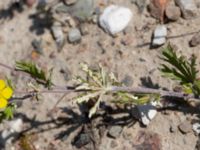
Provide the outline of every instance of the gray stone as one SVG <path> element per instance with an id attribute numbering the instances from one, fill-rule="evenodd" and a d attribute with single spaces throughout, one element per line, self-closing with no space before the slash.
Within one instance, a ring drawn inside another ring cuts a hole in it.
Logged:
<path id="1" fill-rule="evenodd" d="M 196 16 L 197 14 L 197 7 L 194 1 L 195 0 L 175 0 L 176 4 L 180 7 L 182 14 L 185 19 L 190 19 Z"/>
<path id="2" fill-rule="evenodd" d="M 170 129 L 169 129 L 171 133 L 177 132 L 175 131 L 177 130 L 176 127 L 174 125 L 170 125 Z"/>
<path id="3" fill-rule="evenodd" d="M 185 121 L 178 126 L 178 127 L 180 131 L 184 134 L 188 133 L 192 131 L 192 126 L 190 122 L 186 121 Z"/>
<path id="4" fill-rule="evenodd" d="M 193 47 L 198 46 L 200 43 L 200 33 L 198 33 L 194 35 L 191 39 L 189 43 L 190 46 Z"/>
<path id="5" fill-rule="evenodd" d="M 70 14 L 73 14 L 71 15 L 83 21 L 88 19 L 91 18 L 94 11 L 94 0 L 78 0 L 76 4 L 72 6 L 69 10 Z"/>
<path id="6" fill-rule="evenodd" d="M 162 45 L 166 42 L 167 30 L 166 26 L 162 25 L 159 25 L 159 27 L 158 25 L 154 31 L 154 34 L 152 44 L 152 46 L 158 46 Z"/>
<path id="7" fill-rule="evenodd" d="M 87 24 L 81 24 L 80 29 L 82 35 L 87 35 L 89 33 L 89 29 Z"/>
<path id="8" fill-rule="evenodd" d="M 194 123 L 192 126 L 194 132 L 198 135 L 200 134 L 200 124 L 198 123 Z"/>
<path id="9" fill-rule="evenodd" d="M 174 5 L 170 4 L 168 5 L 167 6 L 165 12 L 166 15 L 169 20 L 174 21 L 178 20 L 180 18 L 181 14 L 180 8 Z"/>
<path id="10" fill-rule="evenodd" d="M 76 147 L 80 148 L 85 145 L 89 143 L 90 143 L 91 139 L 89 134 L 85 133 L 81 133 L 78 137 L 78 139 L 74 142 L 76 143 L 74 143 Z"/>
<path id="11" fill-rule="evenodd" d="M 123 78 L 122 83 L 126 84 L 124 85 L 127 86 L 132 86 L 133 82 L 133 78 L 131 76 L 127 75 L 126 75 L 124 79 Z"/>
<path id="12" fill-rule="evenodd" d="M 68 13 L 74 17 L 82 21 L 86 21 L 92 17 L 94 10 L 94 0 L 79 0 L 73 5 L 68 6 L 61 3 L 57 5 L 54 7 L 54 11 L 58 12 L 59 13 Z"/>
<path id="13" fill-rule="evenodd" d="M 42 40 L 33 39 L 35 40 L 32 41 L 32 45 L 35 51 L 38 53 L 42 54 L 43 53 Z"/>
<path id="14" fill-rule="evenodd" d="M 70 30 L 68 34 L 68 39 L 70 43 L 72 43 L 79 42 L 81 39 L 81 34 L 79 29 L 78 28 L 74 28 Z"/>
<path id="15" fill-rule="evenodd" d="M 12 121 L 7 122 L 7 129 L 3 130 L 0 135 L 0 146 L 1 144 L 5 145 L 6 143 L 10 143 L 20 135 L 18 134 L 22 131 L 23 127 L 23 122 L 21 118 L 17 118 L 19 119 L 10 120 Z"/>
<path id="16" fill-rule="evenodd" d="M 64 34 L 62 30 L 62 27 L 59 25 L 53 25 L 51 28 L 52 33 L 54 38 L 55 39 L 58 50 L 60 51 L 64 45 L 65 41 Z"/>
<path id="17" fill-rule="evenodd" d="M 108 135 L 113 138 L 115 138 L 119 137 L 123 129 L 121 126 L 112 126 L 108 132 Z"/>

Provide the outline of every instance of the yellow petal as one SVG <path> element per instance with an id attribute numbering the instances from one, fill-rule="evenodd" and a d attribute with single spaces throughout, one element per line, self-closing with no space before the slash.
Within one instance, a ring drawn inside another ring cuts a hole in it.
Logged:
<path id="1" fill-rule="evenodd" d="M 11 97 L 13 93 L 13 90 L 9 87 L 4 88 L 1 92 L 0 92 L 2 96 L 6 99 L 12 98 Z"/>
<path id="2" fill-rule="evenodd" d="M 6 99 L 2 98 L 0 98 L 0 108 L 5 108 L 6 107 L 8 103 Z"/>
<path id="3" fill-rule="evenodd" d="M 4 80 L 0 80 L 0 90 L 3 90 L 5 88 L 6 84 Z"/>

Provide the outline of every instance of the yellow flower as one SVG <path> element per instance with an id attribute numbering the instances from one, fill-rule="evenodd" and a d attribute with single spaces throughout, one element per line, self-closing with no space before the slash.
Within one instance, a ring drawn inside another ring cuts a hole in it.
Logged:
<path id="1" fill-rule="evenodd" d="M 8 103 L 8 99 L 10 99 L 11 98 L 13 94 L 13 90 L 6 84 L 4 80 L 0 80 L 0 108 L 5 108 L 6 107 Z"/>

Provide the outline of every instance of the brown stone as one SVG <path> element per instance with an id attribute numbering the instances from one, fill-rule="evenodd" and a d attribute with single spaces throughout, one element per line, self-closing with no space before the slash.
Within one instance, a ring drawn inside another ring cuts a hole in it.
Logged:
<path id="1" fill-rule="evenodd" d="M 32 7 L 36 1 L 37 0 L 26 0 L 26 4 L 28 7 Z"/>
<path id="2" fill-rule="evenodd" d="M 190 122 L 188 121 L 184 121 L 186 122 L 181 123 L 178 127 L 180 131 L 184 134 L 188 133 L 192 131 L 192 126 Z"/>
<path id="3" fill-rule="evenodd" d="M 169 20 L 175 21 L 179 19 L 181 15 L 181 12 L 179 7 L 172 5 L 168 4 L 170 5 L 167 5 L 165 12 L 165 14 Z"/>
<path id="4" fill-rule="evenodd" d="M 194 35 L 191 39 L 189 43 L 190 46 L 193 47 L 194 47 L 200 44 L 200 33 L 198 33 Z"/>
<path id="5" fill-rule="evenodd" d="M 161 142 L 161 138 L 157 133 L 149 132 L 139 131 L 136 137 L 135 139 L 134 137 L 133 148 L 138 150 L 140 149 L 151 150 L 160 150 L 162 149 Z"/>

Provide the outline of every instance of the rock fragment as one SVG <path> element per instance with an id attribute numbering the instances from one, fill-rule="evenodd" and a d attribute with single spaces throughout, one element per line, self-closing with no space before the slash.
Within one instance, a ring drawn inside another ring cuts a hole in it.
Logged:
<path id="1" fill-rule="evenodd" d="M 123 82 L 125 86 L 129 86 L 129 87 L 133 85 L 133 79 L 130 75 L 126 75 L 122 81 L 122 84 Z"/>
<path id="2" fill-rule="evenodd" d="M 58 50 L 59 52 L 61 50 L 64 45 L 65 40 L 63 30 L 62 32 L 62 27 L 59 25 L 53 25 L 51 28 L 52 33 L 54 38 L 55 39 Z"/>
<path id="3" fill-rule="evenodd" d="M 119 137 L 123 129 L 121 126 L 112 126 L 108 132 L 108 135 L 113 138 L 115 138 Z"/>
<path id="4" fill-rule="evenodd" d="M 34 49 L 37 53 L 42 54 L 43 53 L 42 40 L 40 40 L 34 39 L 31 44 L 32 44 L 32 45 Z"/>
<path id="5" fill-rule="evenodd" d="M 74 143 L 74 144 L 77 148 L 81 148 L 81 147 L 90 143 L 91 141 L 90 135 L 87 133 L 81 133 L 77 138 Z"/>
<path id="6" fill-rule="evenodd" d="M 89 33 L 89 29 L 87 24 L 81 24 L 80 26 L 80 30 L 82 35 L 87 35 Z"/>
<path id="7" fill-rule="evenodd" d="M 166 26 L 162 25 L 159 25 L 159 27 L 158 25 L 154 31 L 153 39 L 152 44 L 152 46 L 158 46 L 162 45 L 166 42 L 167 30 Z"/>
<path id="8" fill-rule="evenodd" d="M 197 7 L 194 1 L 195 0 L 175 0 L 176 3 L 180 8 L 184 19 L 190 19 L 194 18 L 197 14 Z"/>
<path id="9" fill-rule="evenodd" d="M 156 106 L 155 108 L 156 103 L 149 103 L 151 104 L 139 105 L 137 106 L 138 112 L 140 118 L 139 118 L 143 124 L 147 126 L 154 117 L 155 117 L 157 113 Z"/>
<path id="10" fill-rule="evenodd" d="M 94 11 L 94 0 L 78 0 L 75 4 L 69 5 L 67 5 L 60 3 L 55 6 L 54 7 L 54 11 L 58 13 L 69 13 L 72 17 L 76 18 L 81 21 L 86 21 L 90 19 L 91 19 L 92 16 Z"/>
<path id="11" fill-rule="evenodd" d="M 79 0 L 73 5 L 74 6 L 69 8 L 69 13 L 73 15 L 72 16 L 76 17 L 77 18 L 82 21 L 89 20 L 87 19 L 91 18 L 94 11 L 94 0 Z"/>
<path id="12" fill-rule="evenodd" d="M 192 131 L 192 126 L 190 122 L 188 121 L 183 121 L 185 122 L 181 123 L 178 127 L 180 131 L 184 134 L 188 133 Z"/>
<path id="13" fill-rule="evenodd" d="M 169 20 L 174 21 L 178 20 L 180 18 L 181 14 L 180 8 L 174 5 L 170 4 L 168 5 L 167 6 L 165 12 L 166 15 Z"/>
<path id="14" fill-rule="evenodd" d="M 12 130 L 14 132 L 18 132 L 18 133 L 22 131 L 23 123 L 22 119 L 20 118 L 16 119 L 15 119 L 9 122 L 8 125 L 11 131 Z"/>
<path id="15" fill-rule="evenodd" d="M 198 46 L 200 43 L 200 33 L 198 33 L 194 35 L 191 39 L 189 43 L 190 46 L 193 47 Z"/>
<path id="16" fill-rule="evenodd" d="M 193 131 L 197 134 L 199 135 L 200 133 L 200 124 L 198 123 L 194 123 L 192 126 Z"/>
<path id="17" fill-rule="evenodd" d="M 1 144 L 3 145 L 11 143 L 13 139 L 15 139 L 20 135 L 18 134 L 22 131 L 23 127 L 23 122 L 21 118 L 19 118 L 8 122 L 7 125 L 8 128 L 2 131 L 0 135 L 0 146 Z"/>
<path id="18" fill-rule="evenodd" d="M 75 43 L 80 41 L 81 39 L 81 34 L 79 29 L 77 28 L 73 28 L 69 31 L 68 35 L 68 39 L 70 43 Z"/>
<path id="19" fill-rule="evenodd" d="M 133 15 L 130 9 L 123 7 L 115 5 L 110 5 L 104 10 L 102 15 L 100 16 L 99 21 L 101 27 L 107 32 L 108 32 L 113 35 L 125 29 L 128 25 Z"/>

